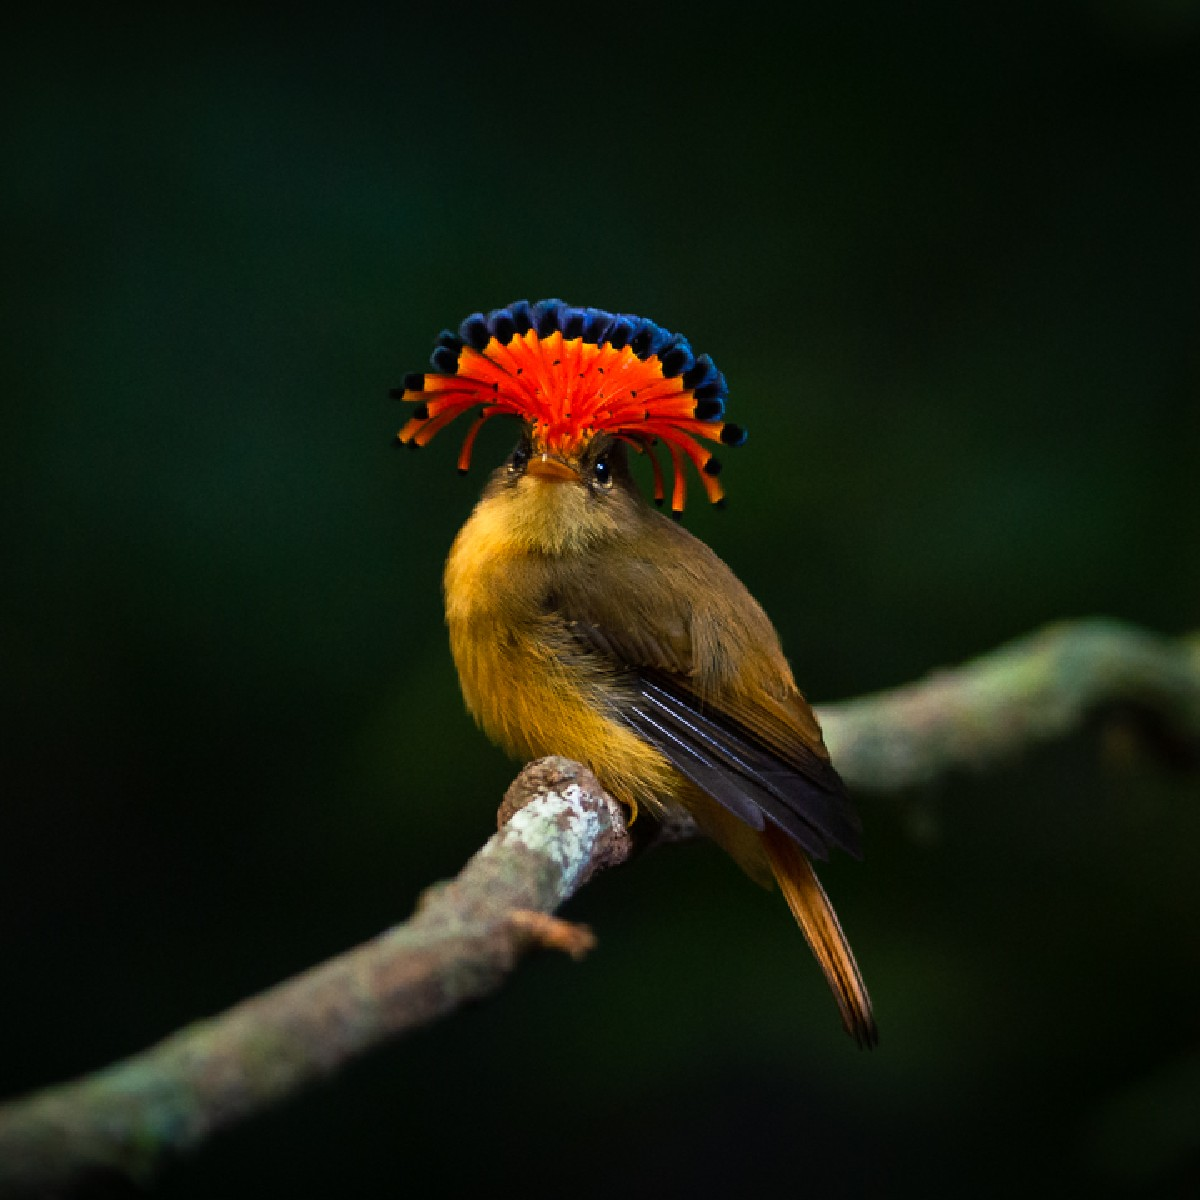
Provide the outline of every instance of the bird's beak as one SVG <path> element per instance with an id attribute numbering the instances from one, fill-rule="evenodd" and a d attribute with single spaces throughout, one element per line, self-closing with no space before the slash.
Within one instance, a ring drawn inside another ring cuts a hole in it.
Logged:
<path id="1" fill-rule="evenodd" d="M 548 453 L 543 453 L 539 456 L 531 459 L 526 468 L 526 474 L 544 479 L 577 481 L 579 477 L 578 471 L 567 463 L 559 459 L 550 457 Z"/>

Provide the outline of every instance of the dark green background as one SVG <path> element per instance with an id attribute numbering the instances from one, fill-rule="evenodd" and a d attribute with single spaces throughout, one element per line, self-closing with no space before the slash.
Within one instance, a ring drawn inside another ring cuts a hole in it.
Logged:
<path id="1" fill-rule="evenodd" d="M 687 516 L 768 607 L 808 694 L 823 702 L 911 680 L 1053 619 L 1103 613 L 1176 634 L 1200 625 L 1200 5 L 1185 2 L 842 6 L 767 20 L 746 9 L 684 23 L 635 7 L 508 6 L 378 18 L 344 6 L 300 16 L 84 17 L 48 7 L 0 36 L 2 354 L 0 900 L 0 1095 L 96 1068 L 383 929 L 484 840 L 512 769 L 463 715 L 441 625 L 440 565 L 509 433 L 489 427 L 466 481 L 454 474 L 455 435 L 416 457 L 388 448 L 403 415 L 385 391 L 424 362 L 436 330 L 478 308 L 547 295 L 650 315 L 715 357 L 752 439 L 727 462 L 730 509 Z M 567 912 L 594 925 L 601 947 L 584 965 L 538 957 L 501 996 L 381 1053 L 168 1172 L 162 1196 L 360 1195 L 503 1188 L 531 1195 L 926 1194 L 1183 1194 L 1200 1180 L 1200 789 L 1092 732 L 1006 768 L 905 798 L 862 796 L 868 858 L 823 872 L 874 992 L 884 1041 L 876 1054 L 855 1052 L 786 909 L 704 844 L 660 852 L 593 884 Z"/>

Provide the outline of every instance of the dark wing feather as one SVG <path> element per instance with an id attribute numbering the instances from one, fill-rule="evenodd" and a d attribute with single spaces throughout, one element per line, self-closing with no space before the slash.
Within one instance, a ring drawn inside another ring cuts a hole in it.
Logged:
<path id="1" fill-rule="evenodd" d="M 814 718 L 798 696 L 794 713 L 780 701 L 756 706 L 740 698 L 701 698 L 691 684 L 689 656 L 681 638 L 655 639 L 629 622 L 599 624 L 592 616 L 577 618 L 578 608 L 558 596 L 555 605 L 568 619 L 568 627 L 580 644 L 619 666 L 630 701 L 617 710 L 620 718 L 659 751 L 692 783 L 753 829 L 762 831 L 767 820 L 784 831 L 811 855 L 824 859 L 835 846 L 861 858 L 860 824 L 840 778 L 830 762 Z"/>
<path id="2" fill-rule="evenodd" d="M 834 845 L 860 857 L 860 827 L 839 776 L 827 760 L 819 759 L 820 772 L 802 773 L 727 714 L 700 699 L 681 681 L 654 670 L 632 670 L 626 682 L 636 692 L 636 702 L 620 714 L 627 724 L 665 755 L 681 773 L 751 827 L 762 831 L 765 818 L 791 836 L 808 854 L 825 859 Z"/>
<path id="3" fill-rule="evenodd" d="M 661 751 L 684 776 L 750 827 L 760 832 L 764 827 L 763 809 L 745 794 L 744 787 L 715 761 L 713 756 L 704 752 L 690 723 L 674 720 L 670 714 L 660 711 L 652 713 L 639 706 L 632 706 L 622 713 L 622 719 L 642 737 Z"/>

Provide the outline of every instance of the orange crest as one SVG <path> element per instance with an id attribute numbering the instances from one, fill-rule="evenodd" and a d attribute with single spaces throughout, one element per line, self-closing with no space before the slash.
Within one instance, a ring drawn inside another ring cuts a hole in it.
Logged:
<path id="1" fill-rule="evenodd" d="M 663 476 L 651 448 L 661 441 L 670 453 L 674 474 L 671 510 L 681 513 L 686 497 L 684 457 L 696 466 L 711 502 L 721 503 L 724 493 L 717 479 L 721 464 L 697 439 L 740 446 L 747 436 L 740 427 L 723 421 L 726 382 L 707 355 L 695 357 L 687 341 L 642 318 L 548 300 L 533 304 L 523 301 L 465 319 L 458 332 L 442 331 L 431 359 L 433 373 L 411 375 L 391 394 L 418 407 L 398 436 L 400 443 L 419 448 L 468 408 L 480 409 L 464 440 L 458 466 L 466 471 L 476 436 L 483 423 L 495 416 L 514 416 L 524 421 L 536 446 L 564 456 L 575 455 L 592 436 L 604 432 L 650 455 L 654 470 L 656 503 L 664 500 Z"/>

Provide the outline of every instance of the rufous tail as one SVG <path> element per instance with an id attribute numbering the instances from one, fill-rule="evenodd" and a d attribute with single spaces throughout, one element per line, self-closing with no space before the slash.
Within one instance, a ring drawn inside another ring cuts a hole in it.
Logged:
<path id="1" fill-rule="evenodd" d="M 769 824 L 760 835 L 776 880 L 793 914 L 821 967 L 836 998 L 845 1028 L 861 1047 L 874 1047 L 878 1042 L 878 1033 L 869 996 L 851 949 L 833 909 L 806 855 L 788 835 Z"/>

